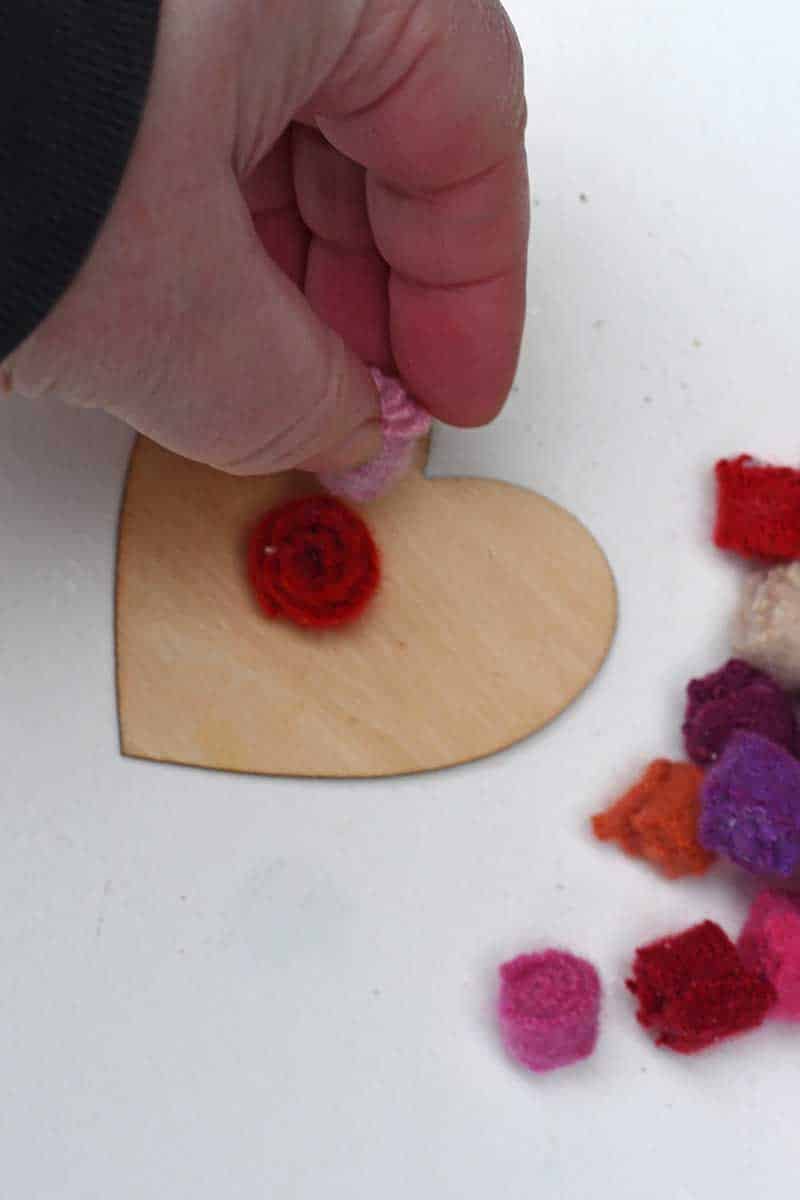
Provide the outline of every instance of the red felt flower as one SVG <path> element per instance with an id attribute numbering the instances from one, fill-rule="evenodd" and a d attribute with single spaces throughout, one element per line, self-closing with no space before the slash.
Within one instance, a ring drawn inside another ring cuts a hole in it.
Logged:
<path id="1" fill-rule="evenodd" d="M 694 1053 L 725 1038 L 759 1026 L 776 1000 L 775 990 L 767 980 L 746 968 L 732 942 L 715 922 L 706 921 L 678 935 L 667 937 L 637 950 L 632 978 L 626 984 L 638 999 L 637 1019 L 644 1027 L 656 1030 L 658 1044 L 686 1054 Z"/>
<path id="2" fill-rule="evenodd" d="M 282 616 L 301 626 L 316 628 L 332 628 L 348 623 L 360 616 L 376 589 L 380 578 L 379 554 L 369 530 L 361 518 L 336 499 L 326 495 L 316 495 L 291 501 L 266 513 L 251 533 L 248 550 L 248 572 L 261 607 L 271 618 Z"/>
<path id="3" fill-rule="evenodd" d="M 716 466 L 717 492 L 717 515 L 714 539 L 718 547 L 738 552 L 745 557 L 784 560 L 800 559 L 800 471 L 791 468 L 759 464 L 751 456 L 743 455 L 735 459 L 719 461 Z"/>

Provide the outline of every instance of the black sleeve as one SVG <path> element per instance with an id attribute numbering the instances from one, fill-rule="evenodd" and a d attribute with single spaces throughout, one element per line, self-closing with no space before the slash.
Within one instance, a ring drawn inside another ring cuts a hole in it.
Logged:
<path id="1" fill-rule="evenodd" d="M 67 288 L 86 256 L 116 195 L 138 128 L 154 58 L 160 0 L 1 0 L 0 5 L 0 361 L 34 330 Z"/>

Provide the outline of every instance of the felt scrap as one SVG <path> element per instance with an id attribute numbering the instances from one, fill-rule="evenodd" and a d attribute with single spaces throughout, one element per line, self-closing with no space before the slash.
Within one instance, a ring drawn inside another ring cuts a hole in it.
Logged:
<path id="1" fill-rule="evenodd" d="M 706 873 L 716 856 L 700 845 L 697 835 L 697 825 L 700 809 L 699 795 L 703 779 L 703 772 L 695 765 L 659 759 L 650 764 L 639 780 L 605 812 L 594 816 L 591 821 L 595 835 L 601 841 L 616 841 L 628 855 L 645 859 L 657 867 L 669 878 Z"/>
<path id="2" fill-rule="evenodd" d="M 576 1063 L 592 1054 L 598 1035 L 601 988 L 598 972 L 588 961 L 561 950 L 548 949 L 542 952 L 520 955 L 499 968 L 501 982 L 498 1004 L 498 1013 L 501 1035 L 507 1051 L 524 1066 L 535 1072 L 544 1072 Z"/>
<path id="3" fill-rule="evenodd" d="M 409 470 L 414 444 L 430 432 L 431 415 L 411 398 L 397 379 L 385 375 L 375 367 L 370 372 L 379 391 L 383 443 L 382 453 L 372 461 L 342 473 L 320 475 L 320 482 L 330 492 L 354 503 L 366 503 L 376 499 L 383 494 Z"/>
<path id="4" fill-rule="evenodd" d="M 794 563 L 750 572 L 745 582 L 733 633 L 735 652 L 749 663 L 769 673 L 784 687 L 790 691 L 800 690 L 800 564 Z"/>
<path id="5" fill-rule="evenodd" d="M 784 749 L 758 734 L 741 731 L 733 735 L 721 757 L 706 776 L 701 793 L 701 812 L 698 826 L 699 840 L 703 846 L 722 855 L 756 875 L 774 875 L 785 878 L 791 876 L 800 864 L 800 763 Z"/>
<path id="6" fill-rule="evenodd" d="M 358 618 L 372 598 L 380 579 L 379 552 L 364 521 L 332 496 L 314 495 L 290 501 L 267 512 L 253 529 L 249 539 L 247 561 L 249 577 L 260 606 L 269 617 L 284 617 L 301 626 L 320 629 L 339 627 Z"/>
<path id="7" fill-rule="evenodd" d="M 795 715 L 791 699 L 773 678 L 740 660 L 731 659 L 724 667 L 702 678 L 692 679 L 687 688 L 687 706 L 683 729 L 686 751 L 694 763 L 704 766 L 716 761 L 734 731 L 743 729 L 758 733 L 792 751 L 795 747 L 797 732 Z"/>
<path id="8" fill-rule="evenodd" d="M 768 980 L 775 990 L 778 999 L 770 1016 L 795 1021 L 800 1020 L 800 898 L 771 890 L 764 890 L 754 900 L 749 915 L 738 940 L 738 950 L 745 965 Z"/>
<path id="9" fill-rule="evenodd" d="M 731 1036 L 759 1026 L 777 999 L 772 984 L 745 966 L 731 940 L 717 924 L 707 920 L 679 934 L 666 937 L 636 950 L 632 976 L 626 985 L 638 1000 L 637 1019 L 643 1027 L 656 1033 L 656 1043 L 684 1054 L 692 1054 Z"/>
<path id="10" fill-rule="evenodd" d="M 761 464 L 749 455 L 742 455 L 734 459 L 719 461 L 716 466 L 717 494 L 717 511 L 714 541 L 721 548 L 734 551 L 748 558 L 791 560 L 800 557 L 800 471 L 791 468 Z"/>

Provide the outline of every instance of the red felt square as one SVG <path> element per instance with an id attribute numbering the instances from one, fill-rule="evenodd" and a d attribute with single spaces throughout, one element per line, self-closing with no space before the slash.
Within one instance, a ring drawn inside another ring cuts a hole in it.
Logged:
<path id="1" fill-rule="evenodd" d="M 657 1032 L 657 1043 L 684 1054 L 694 1053 L 728 1037 L 759 1026 L 776 1000 L 775 990 L 768 981 L 745 967 L 734 944 L 715 922 L 706 921 L 677 935 L 667 937 L 637 950 L 632 975 L 626 986 L 638 999 L 637 1018 L 642 1026 Z"/>
<path id="2" fill-rule="evenodd" d="M 718 462 L 715 470 L 717 482 L 717 512 L 714 542 L 721 548 L 734 551 L 746 557 L 779 560 L 800 559 L 800 471 L 791 468 L 760 464 L 747 454 L 737 458 Z"/>

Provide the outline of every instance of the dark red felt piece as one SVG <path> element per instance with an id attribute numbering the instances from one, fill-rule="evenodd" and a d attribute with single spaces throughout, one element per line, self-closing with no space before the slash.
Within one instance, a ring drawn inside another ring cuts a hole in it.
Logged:
<path id="1" fill-rule="evenodd" d="M 759 1026 L 777 998 L 772 983 L 745 967 L 734 944 L 716 922 L 706 921 L 679 934 L 662 939 L 637 950 L 631 979 L 626 984 L 638 1001 L 637 1020 L 657 1034 L 657 1043 L 684 1054 L 694 1053 L 726 1038 Z"/>
<path id="2" fill-rule="evenodd" d="M 342 626 L 358 618 L 374 594 L 380 579 L 379 553 L 368 527 L 361 518 L 335 498 L 325 495 L 315 495 L 294 500 L 267 512 L 252 531 L 248 546 L 248 573 L 259 603 L 269 617 L 283 616 L 301 626 L 321 629 Z"/>

